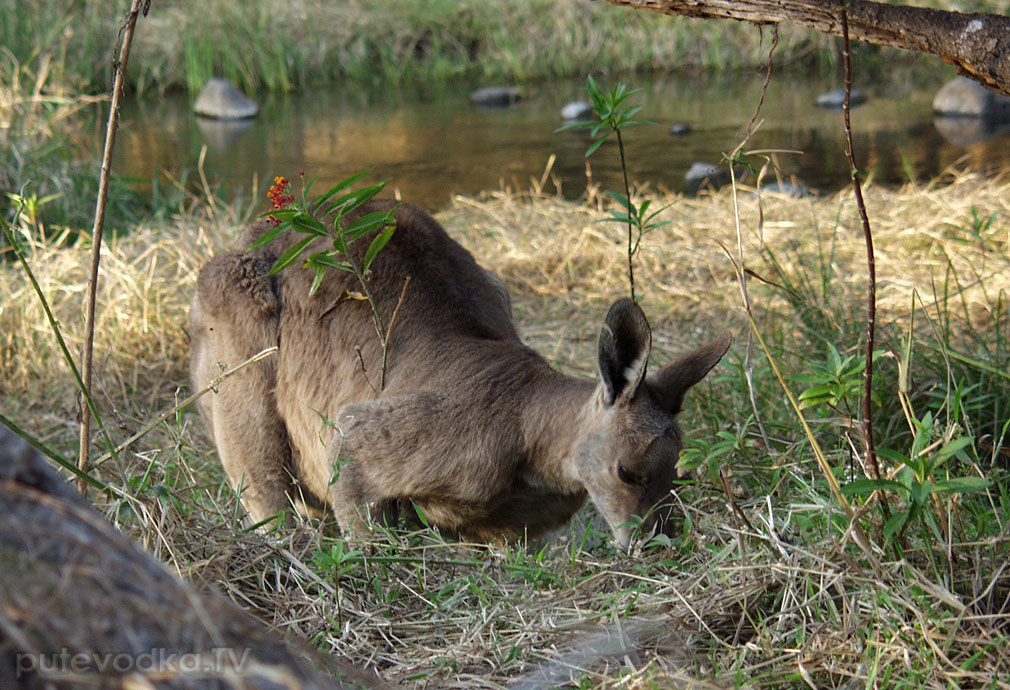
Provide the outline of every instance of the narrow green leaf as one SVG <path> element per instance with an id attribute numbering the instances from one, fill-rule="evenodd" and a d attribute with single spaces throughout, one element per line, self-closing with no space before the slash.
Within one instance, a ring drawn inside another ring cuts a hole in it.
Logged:
<path id="1" fill-rule="evenodd" d="M 604 141 L 608 138 L 609 134 L 608 134 L 601 137 L 592 143 L 585 153 L 585 157 L 588 158 L 601 146 Z"/>
<path id="2" fill-rule="evenodd" d="M 375 237 L 366 252 L 363 262 L 363 272 L 367 272 L 378 253 L 382 250 L 392 237 L 395 231 L 395 226 L 390 226 Z"/>
<path id="3" fill-rule="evenodd" d="M 910 452 L 910 457 L 915 457 L 929 444 L 932 434 L 932 419 L 931 415 L 928 411 L 921 421 L 913 419 L 913 423 L 917 426 Z"/>
<path id="4" fill-rule="evenodd" d="M 273 240 L 287 228 L 287 224 L 282 223 L 270 230 L 253 243 L 249 248 L 250 251 L 257 249 L 267 244 Z"/>
<path id="5" fill-rule="evenodd" d="M 627 197 L 621 194 L 611 191 L 606 191 L 605 194 L 609 196 L 615 200 L 622 205 L 626 209 L 631 209 L 632 207 L 631 203 Z"/>
<path id="6" fill-rule="evenodd" d="M 608 217 L 600 219 L 596 222 L 616 222 L 622 224 L 626 224 L 631 222 L 631 217 L 626 214 L 622 214 L 615 211 L 610 211 Z"/>
<path id="7" fill-rule="evenodd" d="M 355 193 L 354 203 L 347 209 L 357 208 L 375 196 L 384 189 L 388 183 L 388 179 L 377 184 L 363 188 Z"/>
<path id="8" fill-rule="evenodd" d="M 325 267 L 321 266 L 313 266 L 314 276 L 310 289 L 310 297 L 316 293 L 325 275 Z"/>
<path id="9" fill-rule="evenodd" d="M 924 505 L 932 492 L 933 486 L 932 482 L 927 479 L 921 482 L 922 483 L 912 484 L 910 497 L 913 504 L 918 505 Z"/>
<path id="10" fill-rule="evenodd" d="M 377 211 L 365 215 L 359 218 L 342 230 L 342 234 L 348 241 L 348 246 L 355 240 L 364 235 L 388 225 L 393 225 L 395 221 L 391 213 L 384 211 Z"/>
<path id="11" fill-rule="evenodd" d="M 371 172 L 371 170 L 367 170 L 351 176 L 343 180 L 332 187 L 326 192 L 312 201 L 313 208 L 318 209 L 320 208 L 339 193 L 351 186 Z"/>
<path id="12" fill-rule="evenodd" d="M 939 493 L 969 493 L 982 491 L 988 488 L 992 485 L 991 481 L 981 477 L 962 477 L 936 481 L 933 487 L 934 492 Z"/>
<path id="13" fill-rule="evenodd" d="M 907 495 L 908 491 L 904 485 L 897 481 L 882 479 L 877 480 L 864 478 L 852 481 L 840 487 L 841 493 L 845 495 L 866 495 L 879 490 L 889 490 L 894 491 L 903 495 Z"/>
<path id="14" fill-rule="evenodd" d="M 813 398 L 806 400 L 799 400 L 798 403 L 800 410 L 805 410 L 822 403 L 827 404 L 833 402 L 833 398 L 829 396 L 827 396 L 820 398 Z"/>
<path id="15" fill-rule="evenodd" d="M 877 449 L 877 455 L 888 459 L 900 464 L 906 464 L 908 461 L 908 457 L 898 451 L 886 447 Z"/>
<path id="16" fill-rule="evenodd" d="M 667 220 L 655 222 L 651 222 L 647 220 L 646 222 L 646 226 L 643 231 L 648 232 L 671 224 L 672 221 Z"/>
<path id="17" fill-rule="evenodd" d="M 578 128 L 586 128 L 594 126 L 597 122 L 590 120 L 585 120 L 583 121 L 573 122 L 562 126 L 553 131 L 554 134 Z"/>
<path id="18" fill-rule="evenodd" d="M 895 475 L 896 479 L 906 487 L 910 492 L 917 480 L 916 475 L 912 467 L 908 463 L 911 461 L 906 461 L 906 463 L 899 469 Z"/>
<path id="19" fill-rule="evenodd" d="M 836 372 L 841 369 L 841 359 L 838 351 L 834 345 L 829 342 L 828 344 L 828 363 L 831 370 Z"/>
<path id="20" fill-rule="evenodd" d="M 886 522 L 883 530 L 883 534 L 886 539 L 890 540 L 905 523 L 908 518 L 908 512 L 897 512 Z"/>
<path id="21" fill-rule="evenodd" d="M 387 185 L 387 180 L 372 186 L 349 192 L 343 195 L 332 202 L 323 213 L 324 216 L 328 216 L 332 213 L 337 212 L 342 216 L 361 205 L 373 197 Z"/>
<path id="22" fill-rule="evenodd" d="M 796 374 L 788 376 L 788 379 L 796 383 L 807 384 L 822 383 L 825 379 L 825 375 L 821 373 L 812 373 L 808 374 Z"/>
<path id="23" fill-rule="evenodd" d="M 331 253 L 325 254 L 313 255 L 312 260 L 313 262 L 323 266 L 330 267 L 349 272 L 353 272 L 353 267 L 348 261 L 337 259 L 335 255 Z"/>
<path id="24" fill-rule="evenodd" d="M 342 217 L 349 209 L 353 207 L 353 201 L 356 197 L 357 191 L 352 191 L 344 194 L 333 200 L 326 208 L 321 211 L 322 217 L 328 217 L 335 213 Z"/>
<path id="25" fill-rule="evenodd" d="M 348 252 L 348 246 L 346 241 L 343 235 L 339 233 L 333 237 L 333 245 L 335 249 L 338 253 L 346 255 Z"/>
<path id="26" fill-rule="evenodd" d="M 280 209 L 274 209 L 263 212 L 259 217 L 264 218 L 273 217 L 280 221 L 287 221 L 302 212 L 293 206 L 288 208 Z"/>
<path id="27" fill-rule="evenodd" d="M 944 446 L 937 452 L 936 457 L 938 461 L 942 461 L 959 452 L 965 448 L 973 444 L 974 440 L 974 436 L 964 436 L 953 440 Z"/>
<path id="28" fill-rule="evenodd" d="M 291 224 L 294 229 L 299 232 L 311 234 L 315 236 L 327 236 L 330 234 L 328 228 L 321 222 L 310 214 L 304 213 L 300 213 L 291 219 Z"/>
<path id="29" fill-rule="evenodd" d="M 310 196 L 311 190 L 319 175 L 317 174 L 311 177 L 307 184 L 305 184 L 301 194 L 302 204 L 300 204 L 304 207 L 308 205 L 306 199 Z"/>
<path id="30" fill-rule="evenodd" d="M 797 398 L 801 401 L 817 398 L 818 399 L 834 399 L 835 388 L 834 384 L 819 384 L 811 387 L 801 392 Z"/>
<path id="31" fill-rule="evenodd" d="M 276 274 L 296 261 L 300 256 L 304 250 L 315 238 L 311 236 L 304 238 L 288 249 L 277 261 L 267 274 L 270 275 Z"/>
<path id="32" fill-rule="evenodd" d="M 416 514 L 424 527 L 430 527 L 429 521 L 425 514 L 419 505 L 411 499 L 411 503 L 414 509 Z"/>

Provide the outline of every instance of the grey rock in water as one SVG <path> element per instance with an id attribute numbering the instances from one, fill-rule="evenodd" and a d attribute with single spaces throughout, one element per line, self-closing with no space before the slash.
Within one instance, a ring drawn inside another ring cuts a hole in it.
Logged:
<path id="1" fill-rule="evenodd" d="M 845 93 L 844 89 L 839 89 L 819 95 L 816 100 L 816 106 L 831 109 L 839 109 L 843 107 L 844 103 Z M 850 106 L 854 107 L 866 102 L 867 98 L 861 91 L 854 89 L 850 91 Z"/>
<path id="2" fill-rule="evenodd" d="M 509 86 L 490 86 L 477 89 L 471 92 L 469 99 L 475 105 L 483 107 L 506 107 L 522 100 L 522 94 L 517 88 Z"/>
<path id="3" fill-rule="evenodd" d="M 1010 120 L 1000 122 L 980 117 L 943 115 L 937 115 L 933 121 L 937 132 L 947 141 L 957 146 L 965 147 L 1003 135 L 1010 131 Z"/>
<path id="4" fill-rule="evenodd" d="M 675 136 L 683 136 L 688 134 L 693 130 L 689 124 L 681 122 L 673 124 L 670 129 L 670 133 Z"/>
<path id="5" fill-rule="evenodd" d="M 724 185 L 729 179 L 729 173 L 718 166 L 710 163 L 702 162 L 694 162 L 684 177 L 687 190 L 692 193 L 696 192 L 704 186 L 714 188 Z"/>
<path id="6" fill-rule="evenodd" d="M 258 105 L 249 99 L 236 87 L 229 80 L 218 78 L 211 78 L 198 96 L 194 104 L 194 111 L 199 115 L 206 117 L 226 120 L 252 118 L 258 113 Z"/>
<path id="7" fill-rule="evenodd" d="M 585 120 L 590 118 L 594 111 L 590 104 L 583 101 L 572 101 L 563 106 L 560 112 L 562 119 L 573 121 Z"/>
<path id="8" fill-rule="evenodd" d="M 933 100 L 933 109 L 935 113 L 947 116 L 969 117 L 980 118 L 993 122 L 1010 121 L 1010 97 L 991 91 L 975 81 L 959 75 L 940 88 Z"/>

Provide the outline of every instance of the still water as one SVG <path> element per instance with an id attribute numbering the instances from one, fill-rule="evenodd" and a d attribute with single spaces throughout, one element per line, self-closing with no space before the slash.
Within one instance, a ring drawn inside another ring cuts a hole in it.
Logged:
<path id="1" fill-rule="evenodd" d="M 524 101 L 505 109 L 480 109 L 469 104 L 470 84 L 397 88 L 333 87 L 284 96 L 260 97 L 261 111 L 255 120 L 232 124 L 193 117 L 190 96 L 147 97 L 124 107 L 114 167 L 119 175 L 137 179 L 184 180 L 194 186 L 200 151 L 206 146 L 204 170 L 212 186 L 227 199 L 263 193 L 273 176 L 319 175 L 316 192 L 358 171 L 373 169 L 370 181 L 389 179 L 388 190 L 434 211 L 446 205 L 454 194 L 472 194 L 503 187 L 522 191 L 541 178 L 552 155 L 556 156 L 545 190 L 553 194 L 556 180 L 566 198 L 582 196 L 587 185 L 586 135 L 576 131 L 554 133 L 563 123 L 558 111 L 570 100 L 588 100 L 582 79 L 524 85 Z M 624 81 L 643 89 L 631 101 L 644 107 L 639 116 L 657 123 L 627 130 L 625 140 L 631 178 L 661 190 L 684 190 L 686 172 L 695 161 L 717 163 L 742 140 L 761 95 L 763 73 L 725 78 L 633 75 Z M 934 93 L 950 75 L 946 72 L 925 77 L 896 74 L 884 82 L 856 85 L 869 99 L 851 112 L 859 169 L 885 185 L 933 178 L 951 166 L 988 172 L 1010 168 L 1010 133 L 1005 131 L 986 141 L 972 141 L 973 132 L 952 131 L 952 123 L 934 120 L 930 107 Z M 782 74 L 774 75 L 758 119 L 762 122 L 746 148 L 802 151 L 774 156 L 784 176 L 816 190 L 829 191 L 849 184 L 841 112 L 815 107 L 816 96 L 839 85 L 829 80 Z M 608 142 L 589 160 L 592 180 L 606 190 L 622 186 L 617 146 Z M 669 133 L 673 123 L 686 123 L 691 131 L 678 137 Z M 606 89 L 617 83 L 617 79 L 599 79 Z"/>

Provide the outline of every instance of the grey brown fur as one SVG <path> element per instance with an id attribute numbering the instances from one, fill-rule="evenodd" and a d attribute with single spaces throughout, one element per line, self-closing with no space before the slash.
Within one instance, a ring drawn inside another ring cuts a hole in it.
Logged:
<path id="1" fill-rule="evenodd" d="M 393 329 L 385 391 L 376 395 L 382 351 L 367 303 L 346 296 L 360 289 L 352 275 L 331 270 L 314 296 L 309 296 L 312 272 L 295 266 L 272 278 L 265 274 L 276 259 L 296 238 L 284 235 L 260 250 L 244 252 L 269 226 L 257 223 L 246 230 L 237 251 L 217 257 L 201 270 L 191 312 L 193 386 L 203 387 L 226 366 L 232 366 L 271 345 L 279 345 L 278 357 L 259 362 L 200 400 L 228 476 L 255 522 L 292 506 L 307 511 L 329 503 L 343 529 L 357 529 L 369 513 L 385 512 L 406 499 L 414 500 L 432 524 L 472 540 L 531 538 L 566 523 L 589 494 L 621 543 L 627 546 L 633 534 L 632 515 L 646 516 L 645 529 L 666 525 L 681 440 L 674 418 L 688 389 L 705 376 L 729 348 L 729 334 L 674 361 L 652 376 L 645 376 L 652 335 L 641 309 L 628 299 L 616 301 L 606 318 L 599 341 L 600 382 L 581 380 L 560 374 L 519 340 L 505 287 L 422 210 L 404 204 L 395 211 L 397 230 L 372 267 L 368 282 L 387 321 L 397 305 L 407 276 L 411 279 Z M 359 213 L 393 208 L 392 202 L 369 202 Z M 363 254 L 367 238 L 351 249 Z"/>

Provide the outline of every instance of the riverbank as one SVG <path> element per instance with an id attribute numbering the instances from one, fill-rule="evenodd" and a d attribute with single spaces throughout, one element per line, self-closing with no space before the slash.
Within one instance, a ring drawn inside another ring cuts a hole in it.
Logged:
<path id="1" fill-rule="evenodd" d="M 885 471 L 901 470 L 900 455 L 930 458 L 929 482 L 978 475 L 996 482 L 987 493 L 934 493 L 897 542 L 889 539 L 879 507 L 869 502 L 859 522 L 875 544 L 871 559 L 850 540 L 849 526 L 768 363 L 776 362 L 794 396 L 805 392 L 811 434 L 842 484 L 863 476 L 851 449 L 860 447 L 851 416 L 858 405 L 864 274 L 862 239 L 849 193 L 801 200 L 726 190 L 692 199 L 675 195 L 655 199 L 670 223 L 645 239 L 636 278 L 652 325 L 657 363 L 729 327 L 737 338 L 725 362 L 690 396 L 682 421 L 698 479 L 683 488 L 684 532 L 629 556 L 615 552 L 591 508 L 546 545 L 497 548 L 456 546 L 427 531 L 364 544 L 340 538 L 327 522 L 265 535 L 244 533 L 203 424 L 189 409 L 171 415 L 133 448 L 94 472 L 133 497 L 129 504 L 92 497 L 116 524 L 190 579 L 216 585 L 265 620 L 397 685 L 477 688 L 510 682 L 573 648 L 579 655 L 578 682 L 595 687 L 678 687 L 684 682 L 789 687 L 807 678 L 820 687 L 851 681 L 892 686 L 992 685 L 1010 672 L 1000 639 L 1006 628 L 1008 486 L 1004 454 L 1010 361 L 1006 300 L 1010 285 L 1010 188 L 1006 182 L 959 175 L 931 185 L 866 191 L 877 248 L 880 314 L 874 418 Z M 99 408 L 116 443 L 186 396 L 187 306 L 199 266 L 231 243 L 249 210 L 204 199 L 163 220 L 148 222 L 106 244 L 99 296 L 96 391 Z M 592 377 L 598 324 L 610 301 L 626 292 L 619 228 L 604 222 L 606 197 L 573 202 L 542 194 L 459 197 L 438 215 L 449 231 L 507 283 L 523 338 L 562 370 Z M 27 280 L 14 261 L 0 263 L 0 410 L 63 455 L 73 453 L 76 435 L 73 386 Z M 40 239 L 29 223 L 21 227 L 29 262 L 77 352 L 86 241 Z M 756 326 L 770 350 L 755 349 L 753 407 L 745 377 L 748 326 L 730 256 L 739 261 L 735 225 L 738 216 Z M 618 667 L 592 632 L 628 630 Z M 909 499 L 888 493 L 893 511 L 907 510 Z"/>
<path id="2" fill-rule="evenodd" d="M 135 91 L 182 89 L 198 92 L 211 76 L 228 77 L 246 91 L 282 91 L 351 82 L 401 83 L 461 79 L 520 82 L 555 76 L 696 69 L 723 71 L 757 66 L 766 63 L 773 33 L 745 23 L 675 18 L 583 0 L 522 0 L 501 4 L 467 0 L 400 0 L 390 3 L 295 0 L 281 4 L 219 0 L 180 0 L 153 3 L 149 16 L 140 18 L 126 80 Z M 92 93 L 108 90 L 112 47 L 128 2 L 40 0 L 26 13 L 18 0 L 0 0 L 0 42 L 23 65 L 46 59 L 73 88 Z M 802 64 L 806 69 L 836 65 L 838 57 L 833 38 L 788 25 L 780 27 L 775 57 L 777 65 Z M 876 47 L 856 46 L 856 57 L 880 54 Z"/>

